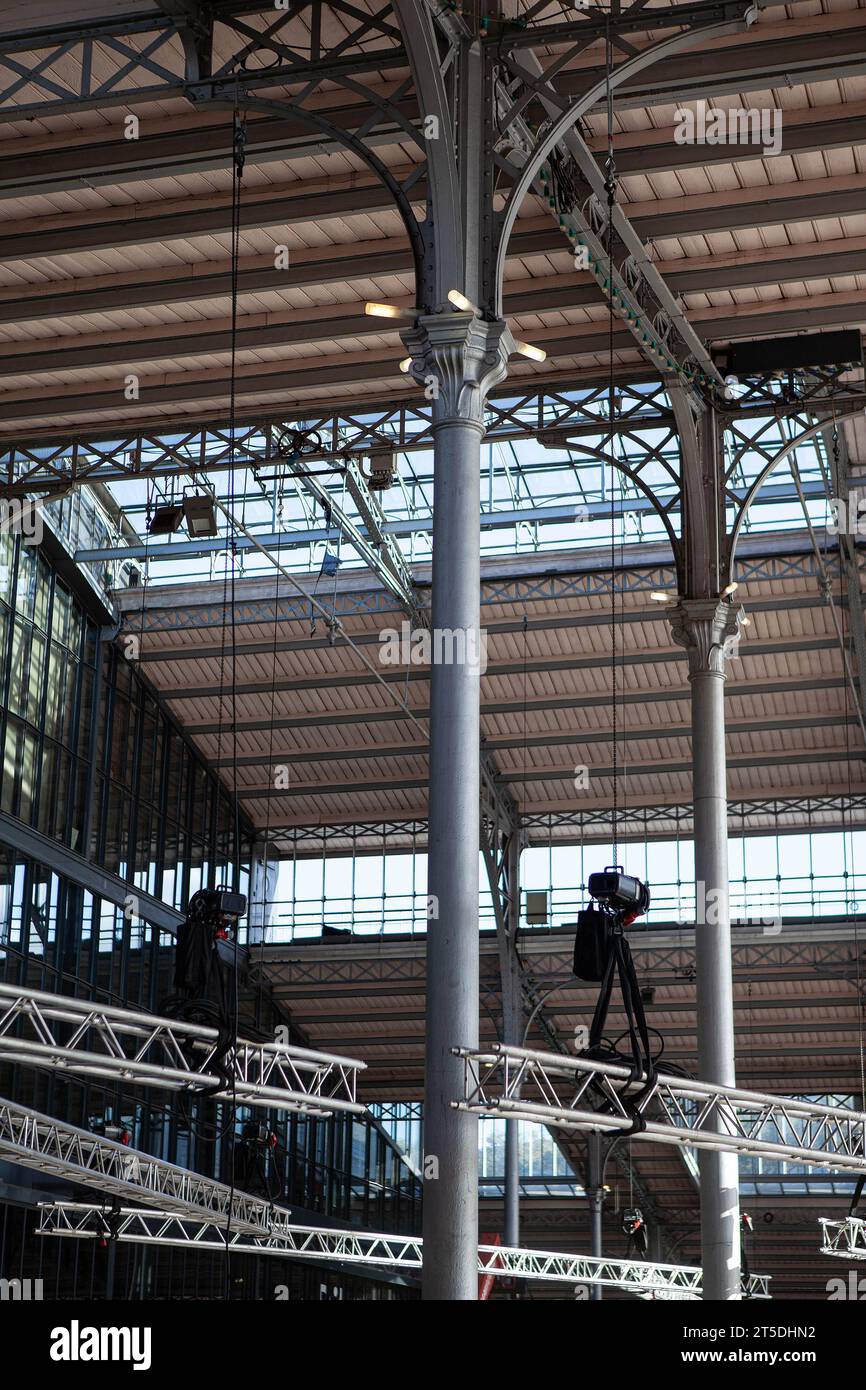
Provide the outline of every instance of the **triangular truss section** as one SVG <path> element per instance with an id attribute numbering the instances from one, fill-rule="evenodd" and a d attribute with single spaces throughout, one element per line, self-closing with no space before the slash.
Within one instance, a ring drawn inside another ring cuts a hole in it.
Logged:
<path id="1" fill-rule="evenodd" d="M 363 1113 L 365 1108 L 356 1098 L 357 1077 L 367 1064 L 358 1060 L 274 1042 L 238 1040 L 223 1053 L 218 1029 L 132 1010 L 14 986 L 0 985 L 0 1060 L 84 1076 L 121 1080 L 127 1083 L 189 1093 L 207 1092 L 211 1099 L 230 1099 L 240 1104 L 320 1116 L 338 1112 Z"/>
<path id="2" fill-rule="evenodd" d="M 452 1102 L 457 1108 L 486 1116 L 522 1117 L 567 1130 L 630 1134 L 636 1140 L 791 1160 L 836 1170 L 866 1173 L 866 1114 L 849 1109 L 704 1083 L 681 1076 L 658 1073 L 654 1085 L 648 1086 L 646 1077 L 635 1078 L 629 1067 L 497 1044 L 484 1051 L 456 1047 L 452 1052 L 464 1060 L 463 1094 Z"/>
<path id="3" fill-rule="evenodd" d="M 478 1273 L 488 1275 L 577 1285 L 594 1284 L 631 1291 L 642 1298 L 697 1299 L 701 1297 L 701 1270 L 695 1267 L 611 1259 L 482 1244 L 478 1250 Z M 379 1267 L 412 1272 L 422 1269 L 423 1241 L 417 1237 L 281 1223 L 280 1228 L 260 1237 L 234 1231 L 228 1239 L 232 1251 Z M 116 1212 L 93 1205 L 61 1202 L 40 1207 L 38 1234 L 84 1238 L 111 1237 L 122 1241 L 190 1249 L 225 1250 L 225 1238 L 219 1227 L 208 1219 L 192 1222 L 168 1212 L 124 1208 Z M 769 1276 L 751 1275 L 744 1282 L 744 1297 L 769 1298 Z"/>
<path id="4" fill-rule="evenodd" d="M 821 1254 L 839 1257 L 848 1260 L 866 1260 L 866 1220 L 854 1216 L 850 1216 L 843 1221 L 820 1218 L 823 1235 Z"/>

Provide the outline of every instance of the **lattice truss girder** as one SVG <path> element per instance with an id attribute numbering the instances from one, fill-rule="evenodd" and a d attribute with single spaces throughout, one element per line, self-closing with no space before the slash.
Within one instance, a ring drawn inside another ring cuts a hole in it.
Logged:
<path id="1" fill-rule="evenodd" d="M 644 1297 L 700 1298 L 702 1272 L 696 1267 L 594 1257 L 481 1244 L 478 1249 L 478 1274 L 570 1284 L 596 1284 L 630 1290 Z M 38 1235 L 90 1238 L 110 1236 L 121 1241 L 191 1249 L 225 1249 L 225 1236 L 211 1221 L 185 1221 L 171 1213 L 124 1208 L 117 1212 L 97 1205 L 59 1202 L 40 1206 Z M 381 1233 L 287 1224 L 279 1232 L 254 1238 L 237 1232 L 229 1237 L 230 1248 L 239 1252 L 374 1266 L 398 1270 L 420 1271 L 423 1263 L 423 1241 L 419 1238 Z M 769 1276 L 752 1275 L 744 1286 L 746 1296 L 769 1297 Z"/>
<path id="2" fill-rule="evenodd" d="M 353 410 L 348 402 L 334 411 L 253 419 L 237 424 L 233 438 L 227 426 L 216 423 L 180 428 L 139 429 L 120 435 L 13 441 L 0 447 L 0 480 L 6 489 L 23 493 L 57 490 L 75 482 L 113 482 L 135 477 L 171 477 L 181 471 L 215 472 L 280 463 L 298 433 L 305 435 L 304 458 L 311 461 L 349 452 L 363 455 L 373 449 L 413 450 L 433 448 L 432 406 L 421 402 L 373 403 Z M 579 394 L 550 387 L 512 384 L 492 394 L 486 406 L 486 439 L 503 442 L 542 437 L 554 447 L 585 438 L 602 442 L 609 433 L 630 438 L 636 448 L 648 444 L 650 460 L 656 459 L 658 432 L 674 430 L 674 416 L 662 382 L 640 384 L 622 381 L 617 386 L 614 422 L 608 422 L 609 396 L 607 385 L 581 388 Z M 818 391 L 812 378 L 802 383 L 802 396 L 770 376 L 744 378 L 741 384 L 748 394 L 722 408 L 725 422 L 862 408 L 866 401 L 862 381 L 846 381 L 843 368 Z"/>
<path id="3" fill-rule="evenodd" d="M 50 33 L 44 29 L 5 36 L 0 64 L 0 108 L 7 120 L 119 105 L 138 105 L 185 96 L 197 102 L 234 90 L 239 80 L 248 91 L 291 83 L 300 85 L 304 96 L 312 78 L 337 82 L 406 66 L 401 34 L 385 7 L 369 14 L 343 0 L 329 0 L 326 8 L 311 0 L 276 6 L 265 1 L 258 7 L 226 0 L 190 4 L 173 2 L 160 5 L 150 14 L 63 24 L 63 15 Z M 214 62 L 214 50 L 229 47 L 232 56 L 223 63 Z M 34 95 L 26 104 L 17 102 L 18 93 L 28 88 Z M 318 22 L 315 12 L 321 8 L 331 12 Z"/>
<path id="4" fill-rule="evenodd" d="M 274 1042 L 254 1042 L 238 1039 L 221 1058 L 219 1033 L 214 1028 L 11 985 L 0 985 L 0 1059 L 77 1075 L 122 1080 L 127 1083 L 195 1094 L 206 1090 L 213 1099 L 231 1099 L 240 1104 L 322 1116 L 337 1112 L 363 1113 L 365 1107 L 356 1100 L 357 1076 L 367 1065 L 361 1061 Z M 226 1072 L 233 1080 L 233 1086 L 225 1085 Z"/>
<path id="5" fill-rule="evenodd" d="M 297 987 L 303 984 L 352 986 L 359 989 L 369 984 L 386 984 L 393 987 L 422 984 L 425 977 L 424 959 L 408 957 L 379 957 L 364 955 L 362 941 L 357 952 L 340 957 L 320 958 L 291 950 L 291 961 L 270 957 L 266 966 L 271 983 Z M 778 978 L 781 971 L 791 971 L 781 978 L 795 978 L 805 971 L 822 973 L 828 971 L 856 976 L 861 955 L 848 941 L 801 942 L 770 939 L 733 945 L 734 966 L 748 977 L 766 969 Z M 640 946 L 639 964 L 643 970 L 654 975 L 667 974 L 673 979 L 689 979 L 694 977 L 694 944 L 677 942 L 664 946 Z M 573 981 L 571 966 L 572 941 L 564 938 L 560 950 L 530 955 L 534 975 L 542 988 Z"/>
<path id="6" fill-rule="evenodd" d="M 821 1254 L 835 1256 L 849 1260 L 866 1260 L 866 1220 L 852 1215 L 841 1221 L 821 1218 L 822 1237 Z"/>
<path id="7" fill-rule="evenodd" d="M 866 1113 L 715 1085 L 660 1073 L 655 1089 L 638 1105 L 645 1127 L 632 1135 L 634 1140 L 739 1153 L 797 1161 L 826 1168 L 866 1173 Z M 641 1086 L 627 1067 L 496 1044 L 488 1050 L 453 1049 L 464 1061 L 464 1093 L 452 1103 L 458 1108 L 485 1116 L 522 1117 L 569 1130 L 632 1134 L 636 1110 L 633 1100 Z"/>
<path id="8" fill-rule="evenodd" d="M 157 1203 L 167 1211 L 200 1220 L 231 1221 L 232 1229 L 258 1235 L 271 1231 L 280 1215 L 270 1203 L 228 1187 L 212 1179 L 0 1098 L 0 1157 L 67 1181 L 81 1184 L 129 1201 Z"/>

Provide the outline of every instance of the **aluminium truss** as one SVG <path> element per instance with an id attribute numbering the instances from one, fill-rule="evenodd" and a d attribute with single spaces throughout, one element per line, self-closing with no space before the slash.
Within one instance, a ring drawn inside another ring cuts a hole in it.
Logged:
<path id="1" fill-rule="evenodd" d="M 234 1230 L 257 1234 L 266 1233 L 289 1215 L 285 1209 L 275 1209 L 270 1203 L 178 1166 L 0 1098 L 0 1158 L 119 1197 L 141 1202 L 158 1200 L 167 1211 L 201 1220 L 229 1222 Z"/>
<path id="2" fill-rule="evenodd" d="M 18 986 L 0 985 L 0 1059 L 84 1076 L 117 1079 L 133 1084 L 191 1093 L 207 1091 L 210 1098 L 319 1116 L 337 1112 L 363 1113 L 365 1107 L 356 1100 L 357 1077 L 365 1062 L 273 1042 L 238 1041 L 220 1058 L 219 1032 L 214 1028 Z M 232 1086 L 225 1085 L 225 1074 L 232 1076 Z"/>
<path id="3" fill-rule="evenodd" d="M 866 1260 L 866 1220 L 852 1215 L 841 1221 L 820 1218 L 823 1234 L 821 1253 L 826 1255 L 835 1256 L 849 1260 Z"/>
<path id="4" fill-rule="evenodd" d="M 844 1108 L 719 1086 L 669 1074 L 659 1074 L 654 1088 L 637 1105 L 646 1127 L 634 1132 L 636 1094 L 645 1079 L 635 1079 L 628 1067 L 495 1044 L 488 1050 L 456 1048 L 452 1052 L 464 1060 L 463 1096 L 451 1103 L 457 1108 L 487 1116 L 510 1117 L 521 1116 L 565 1130 L 630 1134 L 636 1140 L 786 1159 L 833 1169 L 866 1172 L 866 1114 Z"/>
<path id="5" fill-rule="evenodd" d="M 695 1299 L 701 1296 L 701 1270 L 695 1267 L 626 1260 L 616 1260 L 482 1244 L 478 1250 L 478 1274 L 570 1284 L 595 1284 L 631 1290 L 641 1297 Z M 375 1266 L 412 1272 L 422 1269 L 424 1244 L 419 1237 L 288 1224 L 266 1235 L 255 1237 L 236 1232 L 229 1237 L 230 1248 L 239 1252 Z M 96 1205 L 62 1202 L 40 1205 L 38 1235 L 96 1238 L 108 1234 L 120 1241 L 206 1250 L 225 1249 L 225 1237 L 210 1220 L 191 1222 L 168 1212 L 123 1208 L 117 1214 Z M 768 1299 L 769 1276 L 753 1275 L 744 1284 L 744 1296 Z"/>

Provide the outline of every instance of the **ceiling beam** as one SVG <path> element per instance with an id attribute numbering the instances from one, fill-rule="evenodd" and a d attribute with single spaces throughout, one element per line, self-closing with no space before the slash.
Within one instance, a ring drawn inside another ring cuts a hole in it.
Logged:
<path id="1" fill-rule="evenodd" d="M 811 698 L 816 692 L 842 689 L 845 684 L 843 677 L 816 679 L 810 674 L 805 674 L 798 680 L 756 682 L 751 686 L 727 683 L 726 697 L 742 699 L 761 699 L 774 694 L 803 694 Z M 266 731 L 272 729 L 321 728 L 321 713 L 295 715 L 282 710 L 275 710 L 273 718 L 245 720 L 239 717 L 235 725 L 239 734 Z M 527 713 L 610 708 L 610 695 L 563 697 L 527 701 Z M 389 710 L 329 709 L 329 722 L 334 727 L 385 722 L 396 729 L 403 721 L 397 713 Z M 633 706 L 680 703 L 686 708 L 689 700 L 689 689 L 674 686 L 659 690 L 619 693 L 620 706 Z M 513 702 L 485 703 L 481 706 L 482 718 L 505 714 L 514 716 L 517 708 Z M 187 734 L 198 736 L 219 734 L 219 723 L 190 723 L 184 725 Z M 409 706 L 417 718 L 426 718 L 429 712 L 426 706 Z"/>
<path id="2" fill-rule="evenodd" d="M 230 319 L 210 319 L 120 329 L 92 335 L 83 333 L 30 340 L 11 340 L 0 344 L 0 377 L 114 365 L 227 353 L 230 347 Z M 0 293 L 0 324 L 62 317 L 227 296 L 230 290 L 230 266 L 211 269 L 206 266 L 159 267 L 146 276 L 100 276 L 98 288 L 69 280 L 38 283 L 39 293 L 15 299 Z M 705 293 L 718 289 L 789 282 L 866 272 L 866 236 L 792 246 L 656 263 L 672 292 Z M 334 282 L 344 285 L 369 277 L 413 273 L 409 246 L 371 242 L 355 246 L 352 255 L 304 258 L 284 271 L 275 270 L 272 257 L 258 257 L 259 265 L 239 270 L 241 295 L 267 289 L 284 290 Z M 237 351 L 381 334 L 381 321 L 367 317 L 359 304 L 318 305 L 311 310 L 241 314 L 237 326 Z M 513 283 L 505 298 L 506 312 L 518 315 L 599 304 L 598 289 L 589 274 L 575 272 Z"/>
<path id="3" fill-rule="evenodd" d="M 412 757 L 427 758 L 429 750 L 427 743 L 372 744 L 368 743 L 352 746 L 337 744 L 267 749 L 268 762 L 297 765 L 354 760 L 395 760 Z M 549 730 L 523 737 L 501 737 L 487 734 L 484 746 L 490 753 L 568 747 L 579 750 L 598 745 L 609 745 L 613 735 L 609 729 L 587 733 L 579 728 L 553 734 Z M 729 720 L 726 725 L 726 736 L 795 732 L 827 728 L 857 727 L 857 719 L 843 718 L 837 714 L 821 715 L 806 713 L 794 717 L 743 721 Z M 656 724 L 643 727 L 618 729 L 618 743 L 663 742 L 674 740 L 692 740 L 691 725 L 675 724 L 660 727 Z M 260 750 L 250 754 L 208 758 L 208 765 L 214 768 L 261 768 L 265 754 Z M 531 775 L 543 778 L 545 771 L 543 765 Z"/>
<path id="4" fill-rule="evenodd" d="M 84 183 L 95 187 L 230 167 L 232 131 L 229 118 L 219 123 L 197 112 L 187 120 L 148 121 L 138 141 L 126 141 L 109 132 L 103 139 L 57 143 L 23 153 L 15 140 L 0 147 L 0 198 L 73 189 Z M 673 128 L 619 133 L 614 142 L 619 176 L 733 162 L 731 148 L 725 145 L 676 144 Z M 866 102 L 785 111 L 784 148 L 787 155 L 824 149 L 847 148 L 866 142 Z M 248 124 L 247 161 L 251 165 L 311 158 L 330 149 L 329 143 L 303 123 L 289 116 L 279 119 L 251 117 Z M 334 126 L 354 134 L 370 120 L 370 102 L 354 96 L 338 106 L 319 110 Z M 789 87 L 787 67 L 769 68 L 748 42 L 744 56 L 751 55 L 751 74 L 762 88 Z M 653 85 L 636 94 L 634 105 L 642 107 L 671 102 L 657 84 L 664 74 L 664 64 L 653 67 Z M 397 123 L 381 124 L 370 138 L 373 144 L 406 142 L 405 130 Z M 851 68 L 856 72 L 866 66 L 866 19 L 864 15 Z M 761 146 L 738 145 L 736 162 L 763 157 Z M 414 102 L 403 100 L 396 104 L 403 117 L 415 119 Z M 829 58 L 827 75 L 839 80 L 838 61 Z M 805 53 L 815 45 L 813 34 L 799 40 Z M 745 89 L 732 78 L 725 91 L 732 95 Z M 125 92 L 124 105 L 128 105 L 133 95 Z M 748 68 L 742 68 L 739 79 L 747 78 Z M 703 68 L 697 69 L 704 83 Z"/>
<path id="5" fill-rule="evenodd" d="M 334 674 L 323 672 L 284 680 L 237 682 L 233 688 L 238 699 L 270 692 L 277 694 L 323 689 L 352 688 L 383 682 L 400 686 L 429 681 L 429 671 L 423 668 L 395 669 L 384 669 L 376 678 L 367 670 Z M 600 667 L 599 655 L 587 655 L 497 662 L 489 661 L 483 679 L 489 683 L 495 679 L 522 675 L 585 670 L 596 672 Z M 815 654 L 838 650 L 837 638 L 833 636 L 791 639 L 784 637 L 768 641 L 751 640 L 741 644 L 736 660 L 744 662 L 792 653 Z M 621 653 L 620 664 L 625 667 L 642 668 L 650 659 L 652 665 L 675 665 L 683 660 L 679 649 L 662 650 L 648 654 L 645 650 Z M 163 693 L 171 702 L 201 701 L 202 697 L 215 694 L 212 683 L 184 687 L 170 686 Z M 336 653 L 350 650 L 348 643 L 338 638 L 332 647 Z"/>
<path id="6" fill-rule="evenodd" d="M 196 409 L 184 417 L 187 422 L 214 416 L 217 403 L 228 401 L 231 383 L 227 371 L 201 369 L 178 373 L 142 374 L 139 385 L 139 401 L 133 408 L 124 397 L 124 372 L 118 367 L 117 384 L 107 388 L 105 382 L 75 386 L 47 395 L 44 387 L 6 394 L 3 405 L 4 426 L 0 428 L 0 438 L 31 430 L 48 417 L 63 416 L 80 423 L 89 420 L 94 426 L 124 419 L 162 406 L 192 404 Z M 316 410 L 326 402 L 332 407 L 340 386 L 375 385 L 375 400 L 380 401 L 385 381 L 397 397 L 411 393 L 397 366 L 401 348 L 397 334 L 392 347 L 373 347 L 362 353 L 351 351 L 240 366 L 236 376 L 236 400 L 260 402 L 271 396 L 287 404 L 287 393 L 296 393 L 308 409 Z M 709 341 L 719 342 L 829 327 L 866 325 L 866 290 L 847 290 L 825 294 L 753 303 L 691 311 L 692 325 Z M 533 329 L 533 341 L 546 350 L 549 358 L 593 357 L 608 346 L 607 328 L 599 320 Z M 382 334 L 382 321 L 366 318 L 330 321 L 328 337 L 341 322 L 348 337 Z M 295 328 L 298 344 L 319 336 L 315 316 L 312 310 L 303 336 Z M 621 352 L 633 348 L 633 338 L 620 327 L 614 336 L 614 348 Z M 365 409 L 364 398 L 353 393 L 348 402 L 354 412 Z M 569 383 L 576 388 L 583 384 L 581 373 L 572 371 Z M 549 308 L 565 293 L 551 286 Z M 515 374 L 508 385 L 519 391 L 522 378 Z M 314 391 L 322 392 L 325 380 L 330 388 L 326 395 L 310 398 Z M 511 312 L 519 313 L 519 300 Z M 594 361 L 589 371 L 597 375 Z"/>
<path id="7" fill-rule="evenodd" d="M 351 794 L 394 793 L 427 789 L 428 777 L 422 767 L 420 775 L 400 777 L 371 776 L 362 781 L 290 783 L 287 788 L 275 788 L 270 784 L 238 785 L 238 797 L 251 816 L 250 804 L 257 801 L 276 802 L 304 799 L 319 801 Z M 728 772 L 755 769 L 825 766 L 829 763 L 845 764 L 862 762 L 864 755 L 862 750 L 843 747 L 818 747 L 799 753 L 769 754 L 765 752 L 743 755 L 727 754 Z M 640 763 L 633 761 L 628 764 L 628 780 L 644 776 L 655 778 L 690 775 L 693 764 L 690 758 L 667 762 L 651 759 Z M 526 772 L 513 769 L 502 774 L 505 782 L 520 783 L 574 782 L 574 766 L 570 763 L 565 766 L 542 766 Z M 613 779 L 613 766 L 589 766 L 592 781 Z M 268 812 L 268 825 L 275 829 L 283 825 L 278 812 Z M 611 797 L 595 797 L 593 803 L 596 807 L 611 804 Z"/>
<path id="8" fill-rule="evenodd" d="M 866 171 L 833 177 L 737 188 L 734 196 L 728 191 L 661 199 L 657 202 L 622 202 L 621 206 L 643 241 L 672 236 L 786 224 L 861 214 L 866 198 Z M 226 196 L 210 195 L 138 204 L 133 218 L 127 204 L 90 211 L 8 221 L 0 232 L 0 262 L 11 263 L 19 258 L 32 262 L 48 257 L 178 240 L 194 244 L 200 239 L 230 230 L 231 210 Z M 312 220 L 320 224 L 354 215 L 393 211 L 393 200 L 385 187 L 360 173 L 261 189 L 245 188 L 241 210 L 241 230 L 304 225 Z M 509 255 L 551 252 L 563 247 L 561 232 L 546 218 L 521 219 L 509 243 Z M 427 191 L 423 178 L 414 185 L 411 193 L 422 205 Z M 394 170 L 395 177 L 405 178 L 409 169 Z"/>
<path id="9" fill-rule="evenodd" d="M 138 660 L 141 666 L 219 659 L 224 652 L 221 643 L 179 645 L 169 636 L 176 628 L 148 627 L 141 622 L 141 609 L 135 607 L 135 592 L 124 594 L 124 628 L 148 635 Z M 600 608 L 590 612 L 567 611 L 563 616 L 554 612 L 521 620 L 487 621 L 482 627 L 489 640 L 498 636 L 524 635 L 526 645 L 536 634 L 559 631 L 573 633 L 581 629 L 609 629 L 610 615 Z M 238 658 L 294 652 L 324 651 L 332 645 L 329 637 L 306 637 L 252 640 L 238 640 L 233 643 L 233 651 Z M 751 617 L 758 613 L 779 614 L 797 610 L 826 610 L 826 601 L 820 592 L 779 597 L 760 594 L 748 600 L 748 611 Z M 657 624 L 663 635 L 667 637 L 668 619 L 665 606 L 653 604 L 620 611 L 617 618 L 618 626 Z M 381 644 L 379 629 L 372 632 L 354 631 L 351 637 L 356 646 L 375 646 Z M 298 613 L 297 620 L 308 624 L 310 616 Z M 168 640 L 165 646 L 156 645 L 164 632 Z M 177 627 L 189 631 L 180 614 Z M 159 612 L 157 606 L 151 602 L 149 613 Z M 283 628 L 290 619 L 282 618 L 280 622 Z"/>

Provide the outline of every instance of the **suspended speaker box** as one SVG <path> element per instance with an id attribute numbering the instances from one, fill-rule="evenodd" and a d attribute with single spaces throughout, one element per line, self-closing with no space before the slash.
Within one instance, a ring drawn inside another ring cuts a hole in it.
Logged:
<path id="1" fill-rule="evenodd" d="M 863 358 L 861 337 L 858 329 L 823 333 L 805 334 L 735 343 L 724 349 L 713 351 L 713 358 L 722 373 L 741 376 L 820 367 L 850 365 L 862 366 Z"/>
<path id="2" fill-rule="evenodd" d="M 525 916 L 527 924 L 534 925 L 540 925 L 547 924 L 549 916 L 548 907 L 548 891 L 527 891 L 525 895 Z"/>

